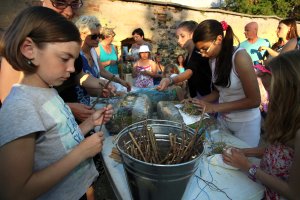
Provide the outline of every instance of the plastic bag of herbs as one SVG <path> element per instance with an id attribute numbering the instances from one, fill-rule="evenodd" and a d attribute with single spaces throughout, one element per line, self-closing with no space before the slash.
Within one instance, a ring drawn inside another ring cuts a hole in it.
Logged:
<path id="1" fill-rule="evenodd" d="M 113 116 L 110 121 L 106 124 L 106 128 L 110 133 L 111 134 L 116 134 L 120 132 L 121 130 L 130 125 L 133 123 L 141 121 L 152 117 L 152 109 L 153 111 L 152 105 L 148 96 L 144 94 L 133 93 L 129 93 L 126 95 L 115 105 L 114 110 Z"/>

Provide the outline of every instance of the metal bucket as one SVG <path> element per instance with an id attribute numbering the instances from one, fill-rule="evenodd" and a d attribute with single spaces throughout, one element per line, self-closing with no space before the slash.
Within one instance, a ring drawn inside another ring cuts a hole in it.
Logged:
<path id="1" fill-rule="evenodd" d="M 199 149 L 199 155 L 194 159 L 184 163 L 168 165 L 154 164 L 149 163 L 138 160 L 127 154 L 124 150 L 125 147 L 124 142 L 126 143 L 131 142 L 129 134 L 129 131 L 137 131 L 141 130 L 145 122 L 143 121 L 128 126 L 119 133 L 117 143 L 117 147 L 120 152 L 123 159 L 123 164 L 125 169 L 127 180 L 133 199 L 138 200 L 172 200 L 181 199 L 183 195 L 190 178 L 198 168 L 200 158 L 203 153 L 203 144 L 201 149 Z M 175 122 L 163 120 L 157 120 L 147 119 L 148 126 L 151 126 L 155 134 L 156 140 L 160 148 L 168 150 L 169 146 L 169 133 L 177 134 L 177 138 L 181 136 L 182 124 Z M 190 135 L 194 134 L 194 130 L 184 125 L 187 134 Z"/>

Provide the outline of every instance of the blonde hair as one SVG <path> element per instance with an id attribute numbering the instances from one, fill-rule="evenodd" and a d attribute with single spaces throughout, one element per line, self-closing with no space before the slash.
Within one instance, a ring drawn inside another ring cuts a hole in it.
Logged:
<path id="1" fill-rule="evenodd" d="M 300 66 L 300 51 L 297 50 L 281 54 L 272 60 L 269 65 L 272 72 L 272 76 L 269 107 L 265 125 L 267 134 L 266 135 L 266 139 L 271 143 L 279 142 L 283 144 L 295 138 L 296 133 L 300 128 Z"/>
<path id="2" fill-rule="evenodd" d="M 78 28 L 80 33 L 97 29 L 99 29 L 101 28 L 101 24 L 99 20 L 94 16 L 90 16 L 84 15 L 80 17 L 75 23 L 76 27 Z"/>
<path id="3" fill-rule="evenodd" d="M 104 38 L 114 35 L 115 35 L 114 28 L 103 27 L 102 32 L 101 30 L 101 34 L 102 34 Z"/>

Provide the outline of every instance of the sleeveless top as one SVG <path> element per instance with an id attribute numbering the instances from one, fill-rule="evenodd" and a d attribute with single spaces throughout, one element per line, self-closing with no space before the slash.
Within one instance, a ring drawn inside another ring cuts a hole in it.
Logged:
<path id="1" fill-rule="evenodd" d="M 300 37 L 298 37 L 297 40 L 297 44 L 296 49 L 299 50 L 300 50 Z"/>
<path id="2" fill-rule="evenodd" d="M 292 165 L 294 154 L 294 150 L 291 148 L 283 144 L 277 143 L 278 144 L 273 144 L 268 146 L 265 151 L 262 159 L 260 163 L 260 168 L 265 172 L 271 175 L 279 178 L 287 182 L 289 177 L 290 171 L 289 171 Z M 285 199 L 277 193 L 266 187 L 265 192 L 265 196 L 267 200 L 279 200 Z"/>
<path id="3" fill-rule="evenodd" d="M 135 82 L 135 86 L 137 87 L 144 88 L 149 87 L 154 85 L 153 78 L 150 76 L 141 74 L 140 72 L 143 71 L 150 71 L 151 73 L 151 67 L 150 65 L 144 66 L 140 66 L 138 62 L 136 68 L 138 74 Z"/>
<path id="4" fill-rule="evenodd" d="M 236 49 L 232 57 L 232 67 L 230 75 L 230 79 L 231 83 L 230 87 L 224 87 L 215 85 L 219 92 L 219 103 L 223 103 L 235 101 L 245 98 L 245 95 L 241 81 L 236 71 L 234 59 L 237 52 L 244 49 L 240 48 Z M 225 116 L 224 120 L 232 122 L 245 122 L 253 120 L 260 116 L 260 112 L 258 107 L 256 108 L 239 110 L 226 113 L 222 113 L 222 116 Z M 211 58 L 212 80 L 214 84 L 216 80 L 215 73 L 216 58 L 212 59 Z"/>
<path id="5" fill-rule="evenodd" d="M 179 67 L 181 66 L 177 65 L 177 70 L 178 68 L 179 73 L 183 73 L 185 70 L 185 68 L 183 67 Z"/>
<path id="6" fill-rule="evenodd" d="M 100 62 L 105 62 L 110 60 L 117 61 L 118 59 L 115 49 L 115 48 L 112 44 L 110 45 L 112 50 L 110 53 L 107 53 L 104 49 L 101 43 L 99 44 L 100 52 Z M 118 70 L 118 66 L 116 62 L 115 64 L 107 66 L 105 66 L 105 69 L 113 74 L 119 74 Z"/>

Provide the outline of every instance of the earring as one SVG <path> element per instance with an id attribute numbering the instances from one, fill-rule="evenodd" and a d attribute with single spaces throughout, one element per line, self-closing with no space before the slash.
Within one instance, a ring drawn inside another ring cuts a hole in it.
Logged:
<path id="1" fill-rule="evenodd" d="M 32 64 L 31 60 L 27 60 L 27 62 L 29 65 L 33 65 Z"/>

